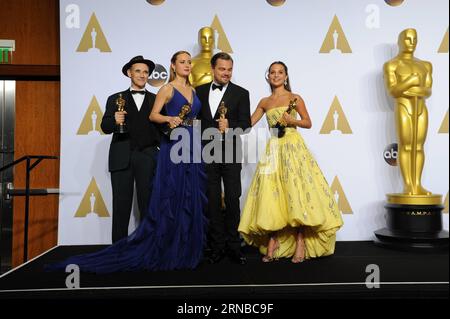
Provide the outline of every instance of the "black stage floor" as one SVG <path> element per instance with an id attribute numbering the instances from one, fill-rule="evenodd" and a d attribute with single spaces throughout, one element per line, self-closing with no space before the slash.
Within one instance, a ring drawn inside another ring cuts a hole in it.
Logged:
<path id="1" fill-rule="evenodd" d="M 293 264 L 287 259 L 266 263 L 261 263 L 261 257 L 255 249 L 245 246 L 243 250 L 248 258 L 248 264 L 243 266 L 234 264 L 227 259 L 213 265 L 204 262 L 195 270 L 187 270 L 152 272 L 117 273 L 105 275 L 80 273 L 80 289 L 70 289 L 66 288 L 66 277 L 70 274 L 44 272 L 43 266 L 76 254 L 96 251 L 103 246 L 59 246 L 22 266 L 0 276 L 0 299 L 74 299 L 114 298 L 118 299 L 143 298 L 160 300 L 213 299 L 253 300 L 332 299 L 449 299 L 449 260 L 448 251 L 428 253 L 407 252 L 390 250 L 376 246 L 370 241 L 337 242 L 335 255 L 306 261 L 299 264 Z M 379 287 L 375 274 L 373 269 L 379 269 Z"/>

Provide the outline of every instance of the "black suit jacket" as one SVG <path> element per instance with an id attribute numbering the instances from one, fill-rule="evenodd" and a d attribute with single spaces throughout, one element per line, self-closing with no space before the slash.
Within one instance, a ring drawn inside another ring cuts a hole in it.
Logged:
<path id="1" fill-rule="evenodd" d="M 249 92 L 245 89 L 231 82 L 230 82 L 223 96 L 222 100 L 227 108 L 226 118 L 228 119 L 229 127 L 233 129 L 240 128 L 244 131 L 251 127 L 250 106 Z M 211 108 L 209 102 L 209 96 L 211 83 L 207 83 L 196 88 L 196 92 L 202 104 L 202 105 L 199 115 L 199 119 L 201 120 L 202 130 L 202 135 L 205 130 L 209 128 L 218 128 L 218 124 L 217 120 L 221 117 L 219 113 L 211 114 Z M 234 136 L 232 141 L 233 143 L 233 151 L 235 155 L 237 151 L 241 152 L 241 141 L 238 136 Z M 238 156 L 236 160 L 240 161 L 241 156 Z M 204 142 L 209 142 L 207 138 Z"/>
<path id="2" fill-rule="evenodd" d="M 159 129 L 148 119 L 150 114 L 156 97 L 153 93 L 146 91 L 144 100 L 140 110 L 138 110 L 131 93 L 129 89 L 113 94 L 107 100 L 105 113 L 102 119 L 101 126 L 104 133 L 109 134 L 113 133 L 112 139 L 109 152 L 109 171 L 111 172 L 124 169 L 128 167 L 130 160 L 130 155 L 132 150 L 141 150 L 148 147 L 159 145 L 160 139 Z M 115 133 L 116 125 L 114 115 L 117 110 L 116 101 L 120 93 L 126 102 L 124 109 L 127 113 L 126 118 L 127 127 L 129 132 L 124 134 Z"/>

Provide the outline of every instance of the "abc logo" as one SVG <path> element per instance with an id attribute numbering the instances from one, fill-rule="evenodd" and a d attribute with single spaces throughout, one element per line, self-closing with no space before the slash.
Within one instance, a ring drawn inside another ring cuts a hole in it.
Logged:
<path id="1" fill-rule="evenodd" d="M 398 144 L 396 143 L 395 143 L 388 145 L 385 149 L 383 155 L 384 158 L 387 163 L 392 166 L 397 166 L 398 148 Z"/>
<path id="2" fill-rule="evenodd" d="M 169 76 L 168 72 L 167 71 L 162 65 L 156 64 L 155 69 L 151 75 L 148 80 L 148 84 L 154 87 L 159 87 L 165 84 Z"/>

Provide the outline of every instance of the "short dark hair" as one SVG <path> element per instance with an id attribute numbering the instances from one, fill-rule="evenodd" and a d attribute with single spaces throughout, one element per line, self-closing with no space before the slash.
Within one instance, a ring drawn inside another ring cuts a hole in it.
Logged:
<path id="1" fill-rule="evenodd" d="M 227 53 L 223 52 L 218 52 L 220 53 L 216 53 L 211 59 L 211 66 L 214 68 L 216 66 L 218 58 L 219 59 L 230 61 L 233 63 L 235 63 L 234 62 L 231 56 Z"/>

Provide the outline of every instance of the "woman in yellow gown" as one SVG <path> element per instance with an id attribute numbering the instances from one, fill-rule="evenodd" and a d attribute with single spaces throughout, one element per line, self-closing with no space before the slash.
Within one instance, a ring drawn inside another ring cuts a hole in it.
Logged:
<path id="1" fill-rule="evenodd" d="M 273 94 L 260 101 L 251 119 L 253 127 L 265 113 L 269 124 L 272 129 L 281 118 L 287 125 L 284 136 L 279 138 L 276 134 L 269 139 L 265 153 L 259 162 L 248 193 L 238 229 L 247 243 L 257 247 L 264 256 L 263 261 L 268 262 L 281 257 L 292 257 L 292 263 L 298 263 L 310 258 L 334 254 L 336 233 L 343 224 L 342 218 L 330 188 L 320 169 L 296 128 L 311 128 L 311 121 L 303 100 L 300 96 L 291 92 L 287 66 L 282 62 L 276 61 L 269 66 L 268 79 Z M 296 99 L 296 108 L 287 114 L 288 105 Z M 298 112 L 300 120 L 295 117 Z"/>

